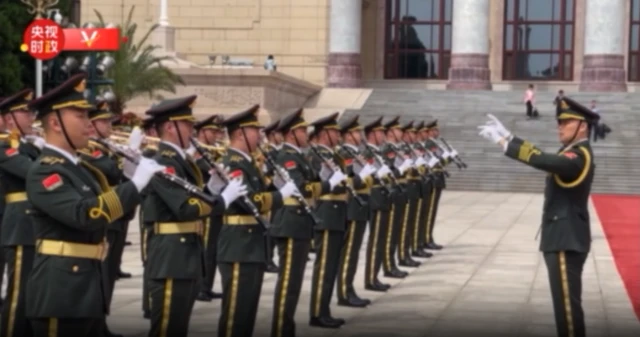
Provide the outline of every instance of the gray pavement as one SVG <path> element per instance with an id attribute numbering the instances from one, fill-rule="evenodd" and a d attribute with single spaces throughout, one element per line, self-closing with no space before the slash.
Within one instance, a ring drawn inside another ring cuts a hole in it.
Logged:
<path id="1" fill-rule="evenodd" d="M 308 314 L 312 269 L 312 260 L 307 265 L 306 279 L 296 315 L 298 336 L 491 336 L 555 336 L 554 320 L 545 264 L 537 250 L 539 242 L 534 240 L 538 230 L 543 198 L 537 194 L 524 194 L 444 191 L 435 229 L 435 238 L 446 247 L 418 268 L 410 269 L 411 275 L 403 280 L 380 278 L 394 286 L 386 293 L 369 292 L 363 289 L 364 245 L 361 254 L 356 286 L 359 295 L 373 300 L 373 304 L 365 309 L 345 308 L 332 304 L 333 316 L 346 319 L 347 324 L 337 331 L 308 327 Z M 583 302 L 589 336 L 640 336 L 640 327 L 614 263 L 613 258 L 595 210 L 591 207 L 593 247 L 583 273 Z M 112 312 L 109 321 L 113 331 L 131 336 L 146 335 L 150 322 L 143 319 L 141 309 L 141 279 L 142 271 L 139 254 L 137 221 L 130 225 L 129 239 L 135 244 L 126 249 L 122 270 L 133 273 L 134 278 L 117 282 Z M 197 302 L 191 321 L 190 336 L 215 336 L 219 314 L 220 300 L 207 303 Z M 254 336 L 269 336 L 276 276 L 266 273 L 260 304 L 258 319 Z M 220 292 L 219 276 L 214 289 Z"/>

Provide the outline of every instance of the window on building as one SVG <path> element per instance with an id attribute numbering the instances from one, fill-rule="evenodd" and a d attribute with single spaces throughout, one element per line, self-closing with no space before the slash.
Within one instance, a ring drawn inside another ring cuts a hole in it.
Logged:
<path id="1" fill-rule="evenodd" d="M 630 23 L 629 46 L 628 71 L 628 81 L 640 82 L 640 0 L 631 0 Z"/>
<path id="2" fill-rule="evenodd" d="M 450 65 L 451 45 L 451 38 L 452 32 L 451 28 L 453 0 L 387 0 L 386 30 L 385 78 L 408 79 L 447 79 Z"/>
<path id="3" fill-rule="evenodd" d="M 573 74 L 575 12 L 574 8 L 575 0 L 506 0 L 504 11 L 504 35 L 503 78 L 507 80 L 572 80 Z"/>

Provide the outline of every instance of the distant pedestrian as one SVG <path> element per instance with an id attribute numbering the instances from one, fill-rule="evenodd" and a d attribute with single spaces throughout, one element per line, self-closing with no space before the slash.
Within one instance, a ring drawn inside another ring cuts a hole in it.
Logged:
<path id="1" fill-rule="evenodd" d="M 526 107 L 526 115 L 529 119 L 538 116 L 534 115 L 535 97 L 534 84 L 529 84 L 528 88 L 525 92 L 524 98 L 524 102 Z"/>

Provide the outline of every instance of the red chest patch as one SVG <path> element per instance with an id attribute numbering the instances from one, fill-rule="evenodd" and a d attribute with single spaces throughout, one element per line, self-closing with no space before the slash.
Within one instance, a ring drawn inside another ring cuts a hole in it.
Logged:
<path id="1" fill-rule="evenodd" d="M 8 148 L 10 149 L 5 150 L 5 155 L 9 157 L 15 155 L 19 153 L 17 149 L 13 148 Z"/>
<path id="2" fill-rule="evenodd" d="M 353 161 L 353 159 L 351 158 L 347 158 L 349 159 L 345 159 L 345 165 L 352 165 Z"/>
<path id="3" fill-rule="evenodd" d="M 242 170 L 238 169 L 233 171 L 232 171 L 229 176 L 230 179 L 233 179 L 242 178 L 243 174 Z"/>
<path id="4" fill-rule="evenodd" d="M 170 166 L 169 166 L 165 168 L 164 172 L 172 175 L 175 175 L 176 172 L 174 167 Z"/>
<path id="5" fill-rule="evenodd" d="M 578 155 L 573 152 L 566 152 L 562 154 L 564 155 L 562 156 L 564 156 L 570 159 L 574 159 L 578 157 Z"/>
<path id="6" fill-rule="evenodd" d="M 286 169 L 295 169 L 297 166 L 296 162 L 292 160 L 291 161 L 287 161 L 284 166 L 285 166 Z"/>
<path id="7" fill-rule="evenodd" d="M 103 155 L 101 151 L 99 150 L 94 150 L 92 153 L 92 157 L 95 158 L 99 158 Z"/>
<path id="8" fill-rule="evenodd" d="M 395 158 L 396 154 L 393 152 L 389 152 L 387 155 L 388 158 Z"/>
<path id="9" fill-rule="evenodd" d="M 41 181 L 44 188 L 48 191 L 50 191 L 54 190 L 63 185 L 63 181 L 60 175 L 56 173 L 50 175 Z"/>
<path id="10" fill-rule="evenodd" d="M 367 163 L 372 164 L 374 163 L 374 159 L 373 158 L 369 158 L 367 161 Z"/>

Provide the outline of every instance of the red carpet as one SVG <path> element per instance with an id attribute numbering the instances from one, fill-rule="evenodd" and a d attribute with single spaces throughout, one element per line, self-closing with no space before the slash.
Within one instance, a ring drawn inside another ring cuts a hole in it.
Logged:
<path id="1" fill-rule="evenodd" d="M 614 258 L 617 268 L 626 288 L 628 295 L 633 306 L 637 317 L 640 319 L 640 196 L 614 195 L 592 195 L 592 199 L 599 217 Z"/>

